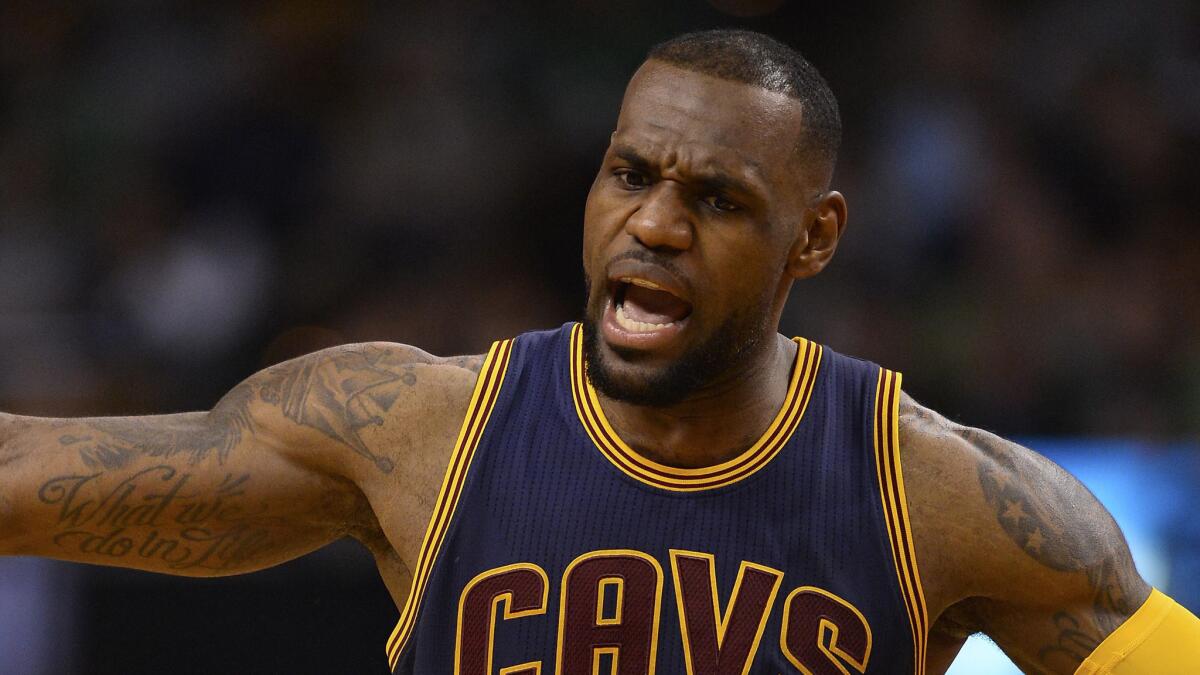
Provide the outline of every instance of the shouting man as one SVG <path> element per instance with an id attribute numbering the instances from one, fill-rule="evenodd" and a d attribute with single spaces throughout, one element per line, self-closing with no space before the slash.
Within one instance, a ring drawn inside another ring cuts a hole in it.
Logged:
<path id="1" fill-rule="evenodd" d="M 991 434 L 951 422 L 904 395 L 900 374 L 776 331 L 793 282 L 818 274 L 832 258 L 847 222 L 847 202 L 830 184 L 841 131 L 836 101 L 819 73 L 795 51 L 763 35 L 738 30 L 686 34 L 655 47 L 628 85 L 612 139 L 586 201 L 583 260 L 588 290 L 583 322 L 498 342 L 485 355 L 439 359 L 413 347 L 381 343 L 333 348 L 269 368 L 238 385 L 209 412 L 131 418 L 49 419 L 0 415 L 0 553 L 43 556 L 192 576 L 234 575 L 276 565 L 348 535 L 368 546 L 401 613 L 386 652 L 396 673 L 480 675 L 942 673 L 971 633 L 986 633 L 1024 670 L 1036 673 L 1200 673 L 1200 620 L 1140 579 L 1116 523 L 1084 487 L 1049 460 Z"/>

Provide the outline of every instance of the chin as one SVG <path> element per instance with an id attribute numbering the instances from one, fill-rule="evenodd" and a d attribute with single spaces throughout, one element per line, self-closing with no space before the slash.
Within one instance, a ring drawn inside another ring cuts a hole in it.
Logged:
<path id="1" fill-rule="evenodd" d="M 597 391 L 608 398 L 637 405 L 652 407 L 666 407 L 682 401 L 693 389 L 690 383 L 681 382 L 673 372 L 674 364 L 652 365 L 653 359 L 638 351 L 615 348 L 607 344 L 596 321 L 587 315 L 583 321 L 583 343 L 584 359 L 588 380 Z"/>
<path id="2" fill-rule="evenodd" d="M 761 340 L 761 331 L 739 332 L 739 323 L 733 317 L 707 339 L 688 348 L 683 355 L 664 364 L 655 364 L 652 356 L 633 350 L 616 349 L 605 342 L 596 320 L 588 312 L 583 322 L 584 337 L 583 342 L 585 363 L 589 380 L 596 390 L 610 399 L 650 407 L 670 407 L 683 401 L 696 391 L 732 369 L 736 368 Z"/>

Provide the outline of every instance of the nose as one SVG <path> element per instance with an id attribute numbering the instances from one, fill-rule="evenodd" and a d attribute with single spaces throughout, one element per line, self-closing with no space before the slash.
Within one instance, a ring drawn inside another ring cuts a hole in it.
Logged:
<path id="1" fill-rule="evenodd" d="M 670 181 L 663 180 L 657 183 L 644 193 L 645 197 L 636 210 L 626 220 L 626 232 L 635 238 L 644 246 L 650 249 L 663 249 L 686 250 L 692 245 L 693 229 L 689 210 L 684 200 L 680 186 Z"/>

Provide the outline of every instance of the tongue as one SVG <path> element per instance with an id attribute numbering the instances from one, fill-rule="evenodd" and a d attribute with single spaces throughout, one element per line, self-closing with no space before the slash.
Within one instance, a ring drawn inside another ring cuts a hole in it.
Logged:
<path id="1" fill-rule="evenodd" d="M 638 286 L 628 285 L 623 302 L 623 309 L 625 316 L 636 321 L 655 324 L 667 324 L 685 317 L 690 313 L 690 306 L 686 303 L 673 295 L 664 291 L 659 291 Z"/>

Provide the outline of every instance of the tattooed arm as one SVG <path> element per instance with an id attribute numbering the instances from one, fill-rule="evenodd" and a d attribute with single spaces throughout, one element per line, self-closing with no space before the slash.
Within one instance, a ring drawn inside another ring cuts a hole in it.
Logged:
<path id="1" fill-rule="evenodd" d="M 388 344 L 362 344 L 329 349 L 264 370 L 236 387 L 209 412 L 142 417 L 53 420 L 0 414 L 0 554 L 35 555 L 193 576 L 232 574 L 263 568 L 296 557 L 346 535 L 356 536 L 381 556 L 388 547 L 375 514 L 378 504 L 417 478 L 427 444 L 441 441 L 456 414 L 460 419 L 479 364 L 479 358 L 439 359 L 413 348 Z"/>
<path id="2" fill-rule="evenodd" d="M 1145 601 L 1151 590 L 1136 571 L 1124 537 L 1109 514 L 1080 482 L 1048 459 L 987 432 L 958 425 L 906 398 L 901 401 L 900 432 L 914 537 L 933 624 L 930 634 L 928 672 L 943 672 L 969 634 L 983 632 L 993 639 L 1018 666 L 1028 673 L 1072 674 L 1097 645 Z"/>

